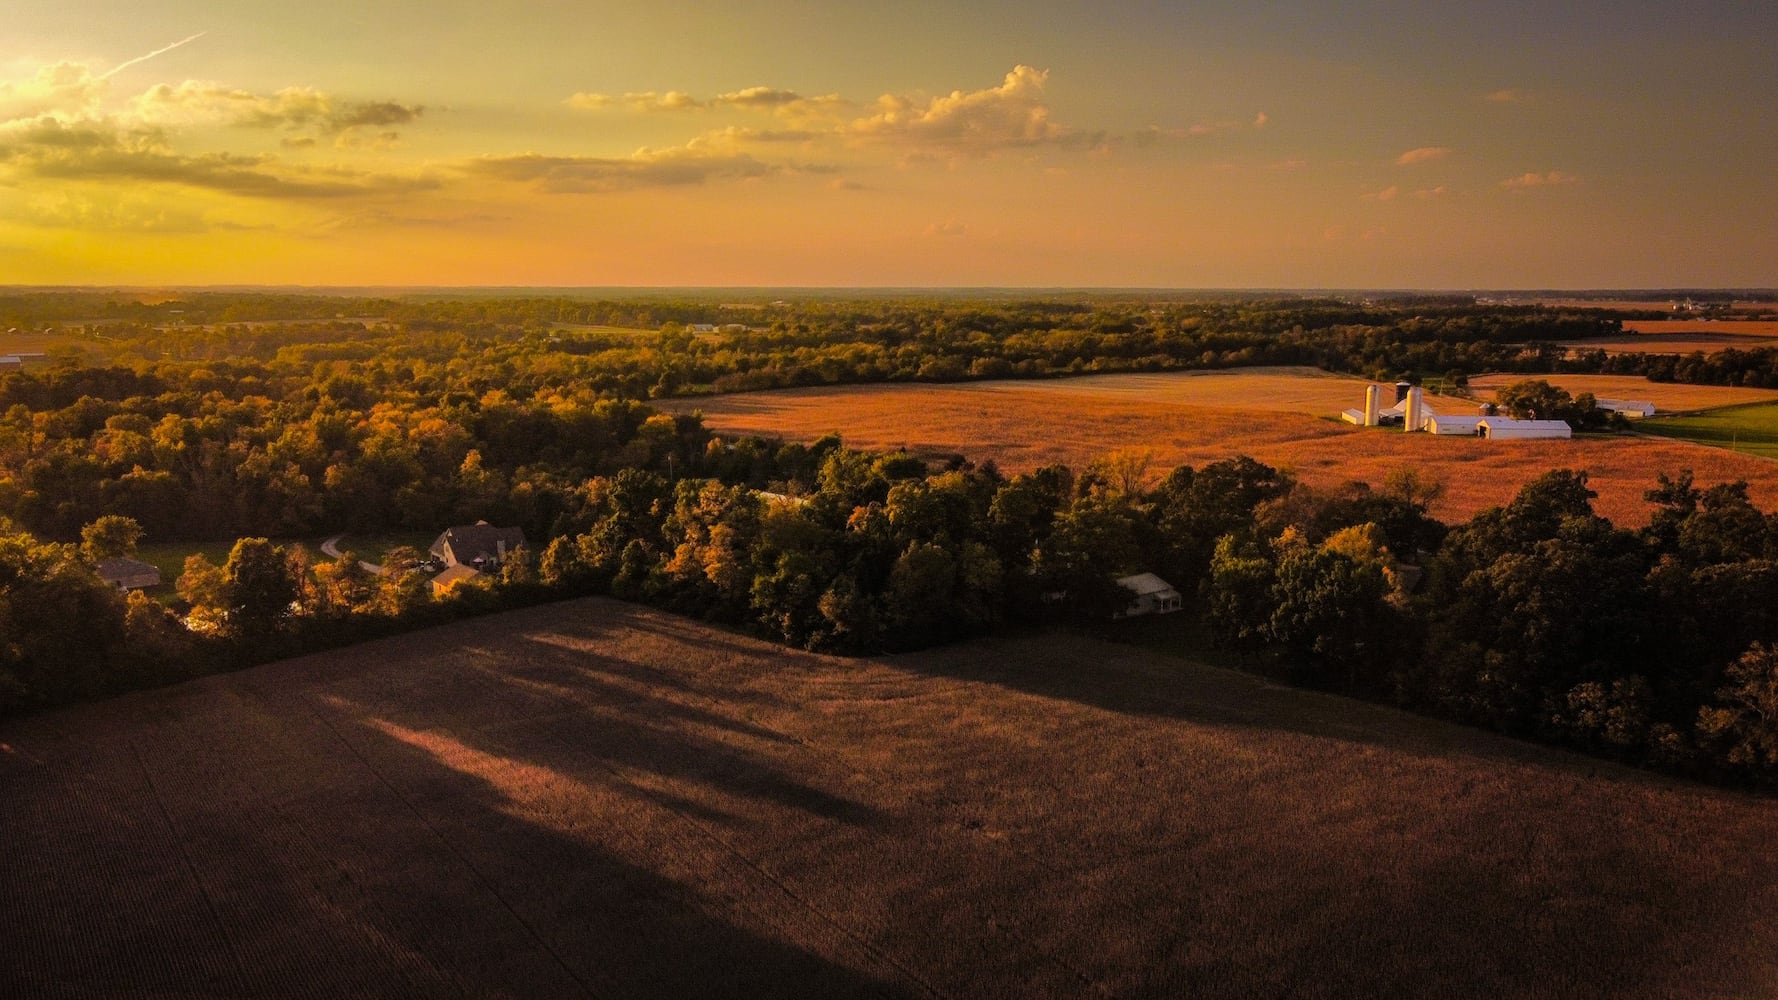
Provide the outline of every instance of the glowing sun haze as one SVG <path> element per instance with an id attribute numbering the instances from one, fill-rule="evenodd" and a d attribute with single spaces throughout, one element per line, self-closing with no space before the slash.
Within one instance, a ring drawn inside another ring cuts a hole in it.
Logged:
<path id="1" fill-rule="evenodd" d="M 410 5 L 252 0 L 11 0 L 0 40 L 0 284 L 935 285 L 1266 287 L 1778 286 L 1778 74 L 1771 71 L 1778 4 L 1500 3 L 1219 4 L 1026 2 L 961 4 L 436 2 Z"/>

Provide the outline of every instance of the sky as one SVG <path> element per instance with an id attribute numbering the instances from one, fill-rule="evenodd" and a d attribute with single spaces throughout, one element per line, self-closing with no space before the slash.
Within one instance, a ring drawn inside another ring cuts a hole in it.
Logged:
<path id="1" fill-rule="evenodd" d="M 0 41 L 0 284 L 1350 288 L 1778 287 L 1778 3 L 1400 2 L 1347 3 L 1020 2 L 853 4 L 838 0 L 613 3 L 596 0 L 305 0 L 9 0 Z"/>

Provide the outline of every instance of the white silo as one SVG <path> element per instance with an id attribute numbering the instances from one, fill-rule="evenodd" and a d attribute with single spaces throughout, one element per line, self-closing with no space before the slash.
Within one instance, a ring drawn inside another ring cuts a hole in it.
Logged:
<path id="1" fill-rule="evenodd" d="M 1418 387 L 1411 387 L 1407 393 L 1404 417 L 1404 431 L 1413 432 L 1421 430 L 1421 425 L 1423 421 L 1423 391 Z"/>
<path id="2" fill-rule="evenodd" d="M 1371 427 L 1379 426 L 1380 418 L 1380 389 L 1376 384 L 1368 385 L 1365 394 L 1364 415 L 1364 426 Z"/>

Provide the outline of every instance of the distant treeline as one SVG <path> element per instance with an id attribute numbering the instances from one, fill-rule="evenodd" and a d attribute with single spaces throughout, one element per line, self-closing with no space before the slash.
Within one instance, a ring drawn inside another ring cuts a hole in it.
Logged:
<path id="1" fill-rule="evenodd" d="M 73 292 L 0 298 L 0 324 L 32 328 L 51 322 L 92 342 L 92 350 L 132 369 L 164 360 L 254 363 L 273 367 L 347 361 L 369 365 L 390 358 L 449 364 L 462 376 L 465 360 L 493 360 L 515 394 L 581 389 L 636 398 L 858 382 L 1038 377 L 1093 372 L 1221 368 L 1256 365 L 1307 365 L 1379 379 L 1464 376 L 1483 372 L 1644 374 L 1658 381 L 1778 387 L 1778 351 L 1731 351 L 1680 358 L 1571 350 L 1562 343 L 1620 335 L 1623 312 L 1480 304 L 1473 299 L 1427 296 L 1351 301 L 1283 296 L 1213 299 L 1059 297 L 1029 300 L 843 299 L 725 303 L 704 299 L 471 298 L 438 300 L 203 293 L 154 304 Z M 436 394 L 453 387 L 485 391 L 487 379 L 421 385 Z"/>

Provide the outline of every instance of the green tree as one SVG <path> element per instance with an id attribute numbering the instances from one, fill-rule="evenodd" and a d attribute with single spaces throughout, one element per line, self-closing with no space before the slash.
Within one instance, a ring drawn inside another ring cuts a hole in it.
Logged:
<path id="1" fill-rule="evenodd" d="M 1770 780 L 1778 771 L 1778 646 L 1760 642 L 1754 644 L 1727 669 L 1723 686 L 1718 690 L 1715 703 L 1700 708 L 1696 727 L 1701 743 L 1712 751 L 1718 761 L 1732 768 Z"/>
<path id="2" fill-rule="evenodd" d="M 1204 586 L 1210 624 L 1225 642 L 1250 647 L 1261 645 L 1269 636 L 1269 626 L 1274 607 L 1272 591 L 1275 578 L 1275 567 L 1270 553 L 1251 537 L 1233 531 L 1217 540 Z"/>
<path id="3" fill-rule="evenodd" d="M 89 561 L 95 563 L 106 559 L 133 556 L 144 531 L 133 518 L 117 515 L 107 515 L 99 518 L 82 528 L 81 554 Z"/>
<path id="4" fill-rule="evenodd" d="M 223 594 L 227 609 L 230 633 L 238 637 L 250 638 L 268 635 L 280 629 L 292 615 L 291 607 L 299 593 L 299 585 L 287 551 L 263 538 L 242 538 L 236 542 L 223 568 L 224 589 Z"/>
<path id="5" fill-rule="evenodd" d="M 1496 391 L 1496 403 L 1513 417 L 1519 419 L 1564 419 L 1573 407 L 1574 400 L 1568 392 L 1541 379 L 1529 379 L 1507 385 Z"/>

